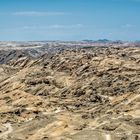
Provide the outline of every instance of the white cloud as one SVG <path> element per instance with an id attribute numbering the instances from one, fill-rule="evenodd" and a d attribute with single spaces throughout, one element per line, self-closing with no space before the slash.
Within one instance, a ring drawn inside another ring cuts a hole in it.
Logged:
<path id="1" fill-rule="evenodd" d="M 36 30 L 41 29 L 39 30 L 43 29 L 41 30 L 48 29 L 71 29 L 76 28 L 74 29 L 78 28 L 82 28 L 85 26 L 81 24 L 78 24 L 68 25 L 64 25 L 54 24 L 56 25 L 52 25 L 40 26 L 25 26 L 21 29 L 28 30 Z"/>
<path id="2" fill-rule="evenodd" d="M 132 28 L 136 26 L 131 24 L 127 23 L 129 24 L 122 25 L 122 28 Z"/>
<path id="3" fill-rule="evenodd" d="M 34 32 L 49 32 L 50 30 L 50 32 L 54 31 L 53 32 L 57 31 L 58 33 L 58 29 L 60 31 L 71 31 L 79 29 L 83 29 L 85 26 L 81 24 L 66 25 L 62 25 L 57 24 L 53 25 L 47 25 L 43 26 L 39 25 L 40 26 L 34 25 L 25 26 L 17 27 L 2 29 L 0 29 L 1 32 L 27 32 L 25 33 Z"/>
<path id="4" fill-rule="evenodd" d="M 20 12 L 16 12 L 12 13 L 12 15 L 17 16 L 54 16 L 67 15 L 71 13 L 59 12 L 51 12 L 47 11 L 49 12 L 45 11 L 18 11 Z"/>
<path id="5" fill-rule="evenodd" d="M 77 24 L 73 25 L 52 25 L 48 27 L 54 29 L 59 29 L 64 28 L 62 29 L 67 28 L 82 28 L 84 26 L 81 24 Z"/>

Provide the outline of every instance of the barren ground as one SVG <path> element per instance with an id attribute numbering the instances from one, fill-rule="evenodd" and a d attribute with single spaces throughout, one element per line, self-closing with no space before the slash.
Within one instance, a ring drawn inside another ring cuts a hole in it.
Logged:
<path id="1" fill-rule="evenodd" d="M 7 60 L 5 64 L 0 64 L 0 140 L 139 140 L 140 138 L 140 48 L 136 47 L 93 47 L 84 49 L 67 50 L 48 56 L 47 54 L 33 59 L 27 55 L 14 57 Z"/>

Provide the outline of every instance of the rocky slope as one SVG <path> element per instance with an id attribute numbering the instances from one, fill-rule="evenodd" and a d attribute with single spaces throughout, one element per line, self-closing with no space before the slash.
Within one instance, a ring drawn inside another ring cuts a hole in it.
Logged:
<path id="1" fill-rule="evenodd" d="M 49 55 L 47 54 L 40 57 L 34 58 L 22 54 L 21 56 L 13 59 L 9 59 L 5 64 L 0 64 L 0 139 L 3 140 L 80 140 L 140 140 L 140 60 L 140 48 L 136 47 L 89 47 L 84 49 L 66 50 L 60 52 L 56 54 Z"/>

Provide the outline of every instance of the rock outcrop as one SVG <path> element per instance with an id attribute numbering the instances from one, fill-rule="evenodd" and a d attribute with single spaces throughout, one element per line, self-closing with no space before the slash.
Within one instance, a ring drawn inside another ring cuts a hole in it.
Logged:
<path id="1" fill-rule="evenodd" d="M 62 51 L 56 54 L 48 55 L 47 54 L 40 57 L 34 58 L 24 55 L 8 60 L 6 64 L 0 64 L 0 121 L 1 125 L 0 130 L 0 139 L 7 140 L 56 140 L 87 140 L 91 139 L 96 140 L 140 140 L 140 57 L 140 48 L 136 47 L 93 47 L 84 49 L 66 50 Z"/>

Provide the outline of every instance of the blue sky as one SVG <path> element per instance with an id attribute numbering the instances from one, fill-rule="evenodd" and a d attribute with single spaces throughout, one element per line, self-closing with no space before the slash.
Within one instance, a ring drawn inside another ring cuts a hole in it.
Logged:
<path id="1" fill-rule="evenodd" d="M 113 40 L 140 40 L 140 0 L 0 0 L 0 40 L 4 41 L 13 40 L 21 41 L 36 40 L 74 40 L 93 39 L 91 40 L 101 39 L 105 38 Z"/>

